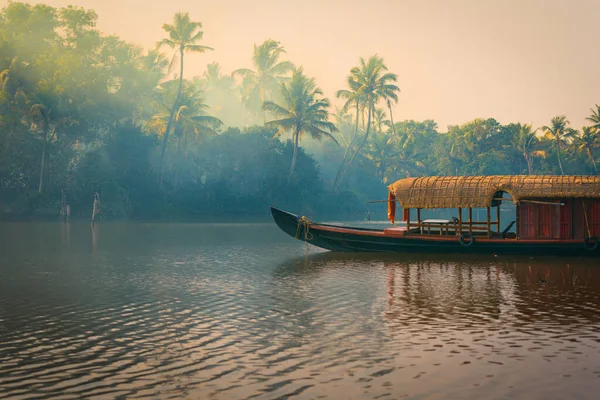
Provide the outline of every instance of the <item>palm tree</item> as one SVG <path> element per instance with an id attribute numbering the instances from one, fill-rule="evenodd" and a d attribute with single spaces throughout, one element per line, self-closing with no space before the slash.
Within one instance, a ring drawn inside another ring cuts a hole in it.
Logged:
<path id="1" fill-rule="evenodd" d="M 231 76 L 223 74 L 221 66 L 216 61 L 207 65 L 206 71 L 203 73 L 202 78 L 199 82 L 205 91 L 207 101 L 213 109 L 214 111 L 218 112 L 227 107 L 231 107 L 231 103 L 238 103 L 238 99 L 235 92 L 235 83 Z"/>
<path id="2" fill-rule="evenodd" d="M 366 146 L 365 157 L 370 160 L 378 170 L 378 174 L 384 184 L 388 183 L 388 175 L 398 176 L 403 173 L 407 176 L 423 174 L 425 165 L 417 159 L 423 154 L 418 153 L 420 146 L 403 146 L 402 141 L 396 136 L 391 136 L 383 132 L 375 131 L 374 135 Z"/>
<path id="3" fill-rule="evenodd" d="M 145 73 L 151 87 L 154 87 L 160 83 L 164 79 L 166 74 L 165 72 L 169 65 L 169 59 L 158 49 L 152 49 L 140 58 L 141 68 Z"/>
<path id="4" fill-rule="evenodd" d="M 596 174 L 598 173 L 597 167 L 595 159 L 593 155 L 592 149 L 600 146 L 600 131 L 592 127 L 582 127 L 582 133 L 579 139 L 579 143 L 578 150 L 586 152 L 591 160 Z"/>
<path id="5" fill-rule="evenodd" d="M 393 117 L 391 103 L 392 99 L 390 98 L 387 99 L 387 104 L 390 114 L 390 121 L 393 133 L 396 135 L 396 131 L 394 122 Z M 397 103 L 397 99 L 393 102 Z"/>
<path id="6" fill-rule="evenodd" d="M 537 129 L 532 131 L 532 124 L 516 124 L 517 131 L 512 141 L 512 147 L 525 158 L 527 165 L 529 175 L 533 175 L 533 157 L 538 156 L 545 157 L 545 152 L 541 150 L 535 150 L 539 144 L 539 140 L 536 134 Z"/>
<path id="7" fill-rule="evenodd" d="M 337 176 L 335 186 L 338 186 L 354 160 L 369 138 L 372 116 L 375 109 L 375 105 L 381 100 L 387 101 L 389 99 L 396 101 L 398 98 L 397 93 L 401 90 L 393 83 L 397 81 L 397 75 L 392 73 L 387 72 L 388 68 L 385 64 L 383 59 L 376 55 L 371 57 L 366 61 L 361 57 L 359 66 L 351 69 L 348 81 L 351 90 L 356 91 L 358 95 L 357 97 L 364 99 L 367 109 L 367 122 L 365 135 L 362 140 L 355 149 L 351 157 L 347 163 L 341 166 Z"/>
<path id="8" fill-rule="evenodd" d="M 385 109 L 377 108 L 373 111 L 373 126 L 375 130 L 376 133 L 383 133 L 383 130 L 385 126 L 389 127 L 391 123 L 390 121 L 386 119 Z"/>
<path id="9" fill-rule="evenodd" d="M 354 124 L 352 116 L 346 112 L 342 109 L 336 106 L 335 109 L 335 113 L 331 114 L 331 115 L 335 121 L 336 128 L 340 134 L 341 141 L 340 145 L 349 146 L 352 136 L 350 135 L 353 131 L 353 126 Z M 346 134 L 349 134 L 347 137 Z"/>
<path id="10" fill-rule="evenodd" d="M 279 61 L 280 56 L 285 53 L 285 49 L 281 46 L 279 42 L 269 39 L 258 46 L 254 45 L 253 57 L 252 58 L 255 70 L 242 68 L 234 71 L 231 76 L 239 75 L 243 78 L 242 85 L 244 89 L 243 97 L 247 106 L 259 105 L 259 111 L 267 98 L 267 94 L 271 94 L 277 92 L 281 83 L 284 81 L 284 76 L 295 67 L 290 61 Z M 263 122 L 266 122 L 266 116 L 263 111 Z"/>
<path id="11" fill-rule="evenodd" d="M 363 94 L 359 90 L 358 84 L 350 74 L 347 79 L 347 83 L 350 89 L 344 89 L 336 91 L 336 97 L 345 99 L 346 101 L 342 108 L 342 112 L 347 112 L 351 107 L 355 107 L 356 113 L 354 131 L 352 136 L 348 142 L 342 161 L 342 166 L 346 163 L 351 150 L 354 146 L 354 142 L 358 134 L 359 124 L 361 112 L 361 105 L 365 103 Z"/>
<path id="12" fill-rule="evenodd" d="M 589 110 L 593 113 L 590 116 L 590 117 L 585 118 L 589 121 L 593 123 L 592 127 L 600 130 L 600 106 L 595 104 L 596 110 L 592 109 Z"/>
<path id="13" fill-rule="evenodd" d="M 377 169 L 377 173 L 383 184 L 387 184 L 387 178 L 386 173 L 389 168 L 394 155 L 395 150 L 393 144 L 393 137 L 377 132 L 367 146 L 365 157 L 371 161 Z"/>
<path id="14" fill-rule="evenodd" d="M 141 86 L 144 89 L 138 102 L 138 105 L 133 115 L 132 120 L 136 125 L 142 125 L 146 122 L 147 116 L 153 112 L 151 104 L 156 94 L 153 89 L 157 89 L 159 85 L 165 78 L 168 70 L 169 60 L 160 50 L 155 48 L 147 51 L 146 53 L 138 57 L 138 66 L 141 72 L 140 76 Z"/>
<path id="15" fill-rule="evenodd" d="M 195 138 L 211 134 L 216 135 L 218 131 L 214 130 L 223 125 L 222 120 L 206 114 L 209 107 L 205 102 L 201 92 L 196 85 L 186 83 L 181 93 L 177 108 L 172 121 L 174 127 L 173 131 L 177 139 L 177 146 L 178 154 L 185 157 L 188 135 L 193 134 Z M 174 81 L 169 81 L 164 84 L 159 91 L 161 98 L 153 103 L 152 105 L 156 112 L 152 118 L 150 127 L 158 133 L 164 136 L 170 115 L 172 98 L 176 97 L 175 90 Z"/>
<path id="16" fill-rule="evenodd" d="M 38 193 L 42 193 L 45 164 L 46 150 L 48 135 L 51 128 L 51 109 L 47 102 L 40 98 L 41 93 L 35 98 L 28 101 L 29 110 L 28 111 L 28 115 L 30 119 L 32 128 L 42 131 L 42 144 L 41 157 Z"/>
<path id="17" fill-rule="evenodd" d="M 25 120 L 31 129 L 41 134 L 42 138 L 42 143 L 38 192 L 42 194 L 44 183 L 45 160 L 47 153 L 47 143 L 55 138 L 59 129 L 72 125 L 76 122 L 65 113 L 60 111 L 65 110 L 59 103 L 60 100 L 53 88 L 43 84 L 41 85 L 37 84 L 33 93 L 27 94 L 21 89 L 18 91 L 18 95 L 25 100 Z"/>
<path id="18" fill-rule="evenodd" d="M 307 133 L 312 137 L 319 140 L 325 137 L 337 142 L 331 134 L 337 130 L 334 124 L 328 121 L 329 115 L 327 110 L 330 105 L 329 100 L 323 97 L 322 91 L 316 87 L 315 79 L 306 77 L 303 73 L 303 68 L 294 69 L 290 82 L 280 84 L 283 103 L 279 105 L 271 101 L 264 101 L 263 109 L 272 113 L 279 118 L 266 123 L 266 127 L 274 127 L 278 129 L 278 134 L 291 131 L 293 143 L 293 156 L 288 180 L 292 178 L 295 168 L 299 140 L 303 133 Z"/>
<path id="19" fill-rule="evenodd" d="M 216 62 L 213 62 L 207 65 L 206 70 L 203 74 L 202 77 L 208 89 L 215 90 L 219 90 L 226 91 L 231 90 L 234 83 L 232 79 L 228 76 L 224 75 L 220 64 Z"/>
<path id="20" fill-rule="evenodd" d="M 181 161 L 187 157 L 187 147 L 190 137 L 196 139 L 210 135 L 217 135 L 216 129 L 223 125 L 222 121 L 215 117 L 207 115 L 208 106 L 204 101 L 202 93 L 196 85 L 185 82 L 184 87 L 180 95 L 180 99 L 178 103 L 178 107 L 172 119 L 173 133 L 177 140 L 177 159 L 178 159 L 176 171 L 175 186 L 177 186 L 181 167 Z M 170 115 L 172 100 L 176 95 L 176 81 L 170 81 L 164 83 L 159 90 L 159 99 L 151 104 L 155 113 L 147 125 L 152 131 L 164 136 Z"/>
<path id="21" fill-rule="evenodd" d="M 175 50 L 171 62 L 171 67 L 179 58 L 180 69 L 177 95 L 171 108 L 169 117 L 163 139 L 161 154 L 159 174 L 159 182 L 162 182 L 162 176 L 164 161 L 168 138 L 175 113 L 179 105 L 178 104 L 183 85 L 184 59 L 185 52 L 192 52 L 203 53 L 208 50 L 213 50 L 212 48 L 196 44 L 203 38 L 202 23 L 191 21 L 188 13 L 175 13 L 173 24 L 164 24 L 163 29 L 169 34 L 169 38 L 163 39 L 158 45 L 159 48 L 165 46 Z"/>
<path id="22" fill-rule="evenodd" d="M 565 116 L 557 116 L 551 119 L 551 126 L 543 126 L 542 128 L 545 132 L 546 137 L 555 140 L 557 147 L 558 161 L 562 176 L 564 174 L 564 170 L 562 165 L 561 154 L 561 145 L 569 142 L 575 135 L 576 131 L 568 127 L 569 122 Z"/>
<path id="23" fill-rule="evenodd" d="M 426 133 L 427 127 L 424 125 L 427 121 L 423 123 L 416 123 L 414 120 L 405 121 L 400 124 L 400 131 L 395 133 L 399 140 L 399 148 L 404 149 L 412 145 Z"/>

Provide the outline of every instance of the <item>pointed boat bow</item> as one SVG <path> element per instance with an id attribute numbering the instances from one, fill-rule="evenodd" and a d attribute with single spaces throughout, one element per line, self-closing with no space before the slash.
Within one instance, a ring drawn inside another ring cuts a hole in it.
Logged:
<path id="1" fill-rule="evenodd" d="M 278 227 L 286 233 L 291 236 L 295 238 L 304 237 L 304 231 L 301 232 L 302 236 L 298 235 L 297 236 L 298 226 L 300 219 L 298 216 L 272 206 L 271 205 L 270 209 L 274 220 Z"/>

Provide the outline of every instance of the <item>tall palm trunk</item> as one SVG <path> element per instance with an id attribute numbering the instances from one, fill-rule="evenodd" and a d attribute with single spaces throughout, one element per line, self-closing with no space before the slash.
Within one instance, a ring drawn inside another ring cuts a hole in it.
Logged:
<path id="1" fill-rule="evenodd" d="M 180 70 L 179 83 L 178 88 L 177 99 L 179 99 L 181 95 L 183 82 L 184 62 L 184 47 L 180 47 Z"/>
<path id="2" fill-rule="evenodd" d="M 384 185 L 385 183 L 385 177 L 386 165 L 384 160 L 382 160 L 380 166 L 380 175 L 381 181 Z"/>
<path id="3" fill-rule="evenodd" d="M 590 148 L 588 146 L 587 151 L 589 156 L 593 164 L 595 173 L 597 174 L 598 172 L 596 162 L 592 152 Z"/>
<path id="4" fill-rule="evenodd" d="M 533 169 L 532 160 L 531 156 L 527 153 L 524 153 L 524 157 L 526 161 L 528 169 L 528 173 L 529 175 L 533 175 Z"/>
<path id="5" fill-rule="evenodd" d="M 176 192 L 178 190 L 180 174 L 181 172 L 182 151 L 182 147 L 181 145 L 183 132 L 179 132 L 182 134 L 178 135 L 177 136 L 177 169 L 175 179 L 175 188 Z M 174 132 L 176 135 L 177 131 L 177 127 L 175 127 Z"/>
<path id="6" fill-rule="evenodd" d="M 561 153 L 560 140 L 557 136 L 557 150 L 558 161 L 560 169 L 562 175 L 565 175 L 564 172 L 561 159 Z"/>
<path id="7" fill-rule="evenodd" d="M 184 48 L 182 45 L 179 50 L 180 52 L 180 72 L 178 90 L 175 100 L 170 112 L 169 117 L 164 135 L 162 144 L 161 153 L 159 172 L 159 184 L 162 185 L 162 181 L 164 165 L 164 161 L 168 142 L 168 138 L 173 121 L 174 116 L 180 97 L 182 90 L 183 81 L 184 61 Z"/>
<path id="8" fill-rule="evenodd" d="M 47 137 L 47 127 L 44 128 L 43 142 L 41 158 L 40 173 L 38 191 L 38 193 L 42 193 L 43 187 L 43 178 L 44 174 L 45 158 L 46 149 Z"/>
<path id="9" fill-rule="evenodd" d="M 292 162 L 288 178 L 288 182 L 290 181 L 295 170 L 296 161 L 297 157 L 298 144 L 299 140 L 299 129 L 300 128 L 296 127 L 293 136 L 293 153 Z"/>
<path id="10" fill-rule="evenodd" d="M 369 136 L 371 124 L 372 111 L 373 109 L 372 99 L 369 99 L 368 106 L 369 107 L 368 111 L 368 115 L 366 131 L 364 138 L 356 148 L 352 156 L 346 165 L 337 183 L 335 188 L 337 188 L 343 179 L 348 170 L 356 157 L 367 141 Z"/>
<path id="11" fill-rule="evenodd" d="M 391 103 L 391 102 L 388 98 L 387 103 L 390 114 L 390 123 L 391 121 L 392 130 L 394 134 L 394 136 L 398 136 L 397 135 L 395 128 L 392 112 Z"/>
<path id="12" fill-rule="evenodd" d="M 362 122 L 361 125 L 363 130 L 365 130 L 365 110 L 363 106 L 361 113 L 362 118 Z"/>
<path id="13" fill-rule="evenodd" d="M 262 108 L 262 104 L 264 104 L 265 100 L 265 93 L 264 89 L 262 85 L 260 85 L 259 90 L 259 95 L 261 104 L 261 108 Z M 262 113 L 263 121 L 263 125 L 266 124 L 266 112 L 263 108 Z"/>
<path id="14" fill-rule="evenodd" d="M 351 148 L 358 133 L 359 122 L 360 104 L 357 98 L 356 105 L 356 116 L 354 134 L 349 142 L 339 169 L 336 175 L 334 182 L 334 186 L 337 187 L 337 183 L 343 170 L 345 164 Z"/>

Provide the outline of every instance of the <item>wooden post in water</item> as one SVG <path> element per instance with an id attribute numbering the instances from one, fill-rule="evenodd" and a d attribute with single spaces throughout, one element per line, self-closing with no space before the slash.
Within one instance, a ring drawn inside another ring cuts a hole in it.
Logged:
<path id="1" fill-rule="evenodd" d="M 99 196 L 98 192 L 95 192 L 94 196 L 93 209 L 91 223 L 92 226 L 94 226 L 95 222 L 96 214 L 98 213 L 99 201 Z"/>
<path id="2" fill-rule="evenodd" d="M 65 200 L 65 198 L 64 189 L 61 189 L 61 201 L 60 214 L 63 219 L 66 219 Z"/>
<path id="3" fill-rule="evenodd" d="M 60 214 L 63 219 L 63 220 L 68 221 L 68 220 L 70 216 L 70 206 L 67 201 L 65 189 L 61 189 L 61 203 Z"/>

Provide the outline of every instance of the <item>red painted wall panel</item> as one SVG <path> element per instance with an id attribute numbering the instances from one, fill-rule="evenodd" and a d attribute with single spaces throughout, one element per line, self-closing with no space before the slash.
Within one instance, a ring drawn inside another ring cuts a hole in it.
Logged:
<path id="1" fill-rule="evenodd" d="M 560 218 L 559 219 L 560 221 L 559 238 L 564 239 L 570 239 L 572 235 L 572 213 L 573 209 L 572 206 L 573 202 L 572 199 L 566 199 L 561 202 L 565 205 L 559 207 Z"/>
<path id="2" fill-rule="evenodd" d="M 587 235 L 585 226 L 585 222 L 583 208 L 583 204 L 581 199 L 573 199 L 573 239 L 583 240 Z"/>
<path id="3" fill-rule="evenodd" d="M 519 205 L 520 209 L 519 232 L 519 236 L 523 238 L 529 238 L 537 236 L 537 211 L 532 203 L 522 203 Z"/>
<path id="4" fill-rule="evenodd" d="M 588 207 L 589 211 L 588 210 L 589 226 L 591 236 L 600 237 L 600 200 L 591 200 L 586 203 L 589 203 Z"/>
<path id="5" fill-rule="evenodd" d="M 571 210 L 570 203 L 565 203 L 565 206 L 558 206 L 551 204 L 542 204 L 522 202 L 520 206 L 519 236 L 522 238 L 545 238 L 549 239 L 564 238 L 566 239 L 571 237 Z M 546 199 L 537 199 L 540 201 L 554 201 Z"/>
<path id="6" fill-rule="evenodd" d="M 538 229 L 537 236 L 545 238 L 553 238 L 553 226 L 555 222 L 554 214 L 554 210 L 555 206 L 543 204 L 535 204 L 538 209 Z"/>
<path id="7" fill-rule="evenodd" d="M 520 204 L 519 236 L 522 238 L 544 238 L 577 239 L 582 240 L 586 237 L 591 235 L 600 238 L 600 199 L 578 199 L 565 199 L 561 201 L 564 205 L 558 206 L 547 204 L 525 203 Z M 547 199 L 537 199 L 541 201 L 555 201 Z"/>

